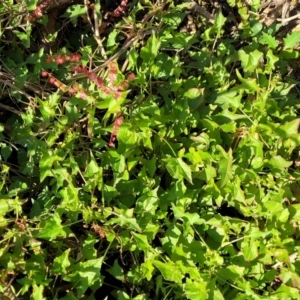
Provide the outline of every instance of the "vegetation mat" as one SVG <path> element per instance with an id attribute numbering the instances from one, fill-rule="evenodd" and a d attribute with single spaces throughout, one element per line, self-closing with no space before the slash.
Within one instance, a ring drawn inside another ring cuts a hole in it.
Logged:
<path id="1" fill-rule="evenodd" d="M 300 34 L 298 1 L 223 0 L 189 1 L 153 0 L 45 0 L 2 0 L 0 4 L 0 163 L 0 300 L 25 300 L 126 299 L 143 300 L 182 299 L 199 300 L 248 299 L 300 299 L 300 239 L 300 217 L 299 48 Z"/>

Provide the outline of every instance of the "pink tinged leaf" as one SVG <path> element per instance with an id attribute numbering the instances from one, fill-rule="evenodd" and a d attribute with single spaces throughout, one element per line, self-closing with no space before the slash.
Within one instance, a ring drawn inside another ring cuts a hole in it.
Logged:
<path id="1" fill-rule="evenodd" d="M 78 94 L 79 97 L 83 99 L 87 99 L 87 94 L 83 91 L 79 91 Z"/>

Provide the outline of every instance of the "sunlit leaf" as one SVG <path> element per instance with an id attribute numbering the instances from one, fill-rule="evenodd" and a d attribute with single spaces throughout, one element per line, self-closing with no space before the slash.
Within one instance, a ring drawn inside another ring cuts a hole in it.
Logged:
<path id="1" fill-rule="evenodd" d="M 294 31 L 290 33 L 283 39 L 284 43 L 284 49 L 291 49 L 298 45 L 300 42 L 300 31 Z"/>
<path id="2" fill-rule="evenodd" d="M 155 35 L 154 30 L 151 36 L 148 40 L 146 45 L 141 49 L 140 55 L 144 62 L 144 63 L 148 63 L 156 57 L 159 49 L 160 47 L 160 41 Z"/>
<path id="3" fill-rule="evenodd" d="M 218 170 L 220 174 L 221 178 L 220 182 L 220 186 L 223 187 L 228 181 L 232 179 L 233 175 L 232 170 L 233 157 L 232 156 L 232 151 L 230 148 L 227 154 L 222 147 L 218 145 L 217 148 L 220 152 L 221 157 L 219 162 L 218 165 Z"/>
<path id="4" fill-rule="evenodd" d="M 203 300 L 207 299 L 208 294 L 206 290 L 206 287 L 207 283 L 205 282 L 195 282 L 188 278 L 184 289 L 187 299 L 194 300 Z"/>
<path id="5" fill-rule="evenodd" d="M 67 249 L 66 252 L 65 250 L 61 256 L 57 256 L 54 260 L 52 271 L 53 272 L 56 274 L 66 274 L 67 272 L 67 270 L 66 270 L 71 264 L 69 258 L 69 254 L 71 249 Z"/>
<path id="6" fill-rule="evenodd" d="M 164 160 L 168 163 L 167 164 L 166 167 L 168 171 L 173 178 L 181 180 L 181 179 L 185 179 L 192 184 L 192 179 L 191 170 L 189 166 L 180 158 L 168 158 Z"/>
<path id="7" fill-rule="evenodd" d="M 277 47 L 278 43 L 274 36 L 267 34 L 264 32 L 262 32 L 262 35 L 260 39 L 259 40 L 260 43 L 265 44 L 266 44 L 269 48 L 274 49 Z"/>
<path id="8" fill-rule="evenodd" d="M 288 161 L 286 160 L 282 157 L 278 155 L 274 156 L 269 160 L 268 165 L 273 168 L 280 169 L 282 169 L 290 167 L 293 163 L 292 161 Z"/>
<path id="9" fill-rule="evenodd" d="M 162 262 L 157 260 L 153 260 L 153 265 L 158 268 L 165 280 L 166 280 L 180 284 L 183 277 L 183 276 L 180 270 L 171 262 L 170 261 L 165 263 Z"/>

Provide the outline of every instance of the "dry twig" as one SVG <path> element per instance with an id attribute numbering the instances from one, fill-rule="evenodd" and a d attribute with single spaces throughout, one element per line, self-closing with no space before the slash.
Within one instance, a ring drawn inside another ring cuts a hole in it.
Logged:
<path id="1" fill-rule="evenodd" d="M 215 20 L 214 16 L 212 15 L 200 6 L 199 4 L 192 0 L 184 0 L 184 2 L 190 3 L 190 5 L 189 9 L 194 11 L 202 16 L 207 19 L 210 23 L 214 24 Z"/>

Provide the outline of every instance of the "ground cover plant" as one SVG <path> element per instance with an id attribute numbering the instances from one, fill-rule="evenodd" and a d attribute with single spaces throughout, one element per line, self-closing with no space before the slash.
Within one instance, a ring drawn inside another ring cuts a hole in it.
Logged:
<path id="1" fill-rule="evenodd" d="M 64 300 L 91 299 L 192 299 L 299 299 L 300 279 L 299 275 L 300 219 L 299 49 L 300 33 L 298 29 L 297 3 L 279 4 L 256 0 L 249 1 L 235 0 L 202 2 L 161 0 L 70 1 L 4 0 L 0 3 L 0 227 L 0 299 L 59 299 Z"/>

